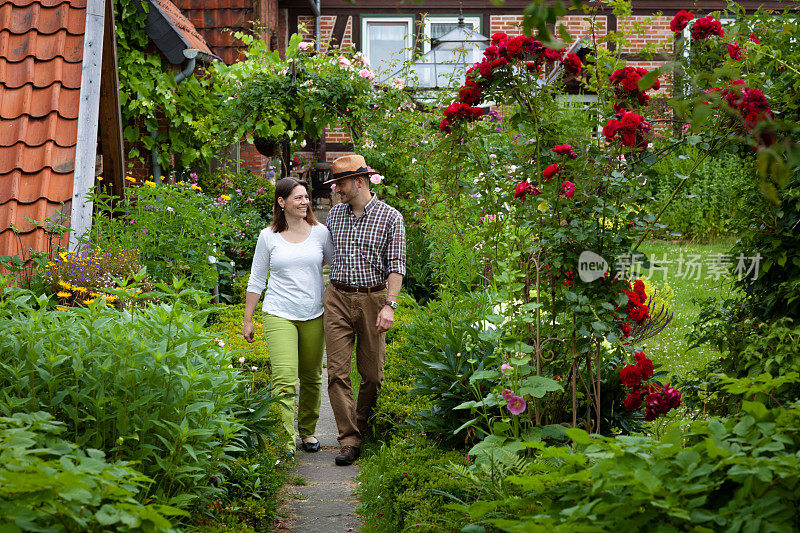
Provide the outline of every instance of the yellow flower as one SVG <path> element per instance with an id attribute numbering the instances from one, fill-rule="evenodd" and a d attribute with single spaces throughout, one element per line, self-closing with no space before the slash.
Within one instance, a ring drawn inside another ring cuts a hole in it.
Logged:
<path id="1" fill-rule="evenodd" d="M 57 293 L 57 296 L 60 298 L 67 298 L 73 295 L 72 294 L 72 293 L 65 291 L 61 291 Z"/>
<path id="2" fill-rule="evenodd" d="M 87 305 L 88 305 L 94 302 L 96 300 L 93 298 L 89 299 L 87 299 L 83 300 L 83 303 Z"/>
<path id="3" fill-rule="evenodd" d="M 104 304 L 108 307 L 112 307 L 112 308 L 114 307 L 113 303 L 109 302 L 107 302 Z"/>
<path id="4" fill-rule="evenodd" d="M 91 292 L 90 295 L 93 299 L 102 296 L 101 294 L 95 292 Z"/>
<path id="5" fill-rule="evenodd" d="M 101 176 L 97 176 L 96 180 L 97 179 L 99 181 L 103 181 L 103 177 Z"/>
<path id="6" fill-rule="evenodd" d="M 124 179 L 130 182 L 135 183 L 136 181 L 136 179 L 130 176 L 128 176 Z"/>
<path id="7" fill-rule="evenodd" d="M 231 199 L 231 197 L 223 194 L 223 195 L 220 196 L 220 200 L 221 199 L 225 201 L 230 201 Z"/>
<path id="8" fill-rule="evenodd" d="M 68 309 L 64 307 L 60 306 L 56 306 L 56 310 L 61 311 L 67 311 Z"/>
<path id="9" fill-rule="evenodd" d="M 72 286 L 68 283 L 63 281 L 64 280 L 59 280 L 58 283 L 59 286 L 67 290 L 74 290 Z"/>
<path id="10" fill-rule="evenodd" d="M 199 186 L 195 184 L 192 184 L 191 187 L 191 189 L 199 191 L 202 191 L 202 188 Z"/>
<path id="11" fill-rule="evenodd" d="M 105 295 L 104 297 L 107 301 L 108 302 L 112 302 L 118 298 L 114 295 Z"/>
<path id="12" fill-rule="evenodd" d="M 156 183 L 148 180 L 143 183 L 146 185 L 154 188 L 156 187 Z"/>
<path id="13" fill-rule="evenodd" d="M 87 288 L 78 286 L 73 286 L 72 289 L 73 290 L 77 292 L 83 293 L 87 292 Z"/>

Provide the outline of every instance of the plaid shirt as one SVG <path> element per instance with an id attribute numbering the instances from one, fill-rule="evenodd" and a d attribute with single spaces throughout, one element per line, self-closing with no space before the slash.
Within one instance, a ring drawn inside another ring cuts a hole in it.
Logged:
<path id="1" fill-rule="evenodd" d="M 384 283 L 392 271 L 405 276 L 406 253 L 404 224 L 402 215 L 395 209 L 382 202 L 373 194 L 372 198 L 365 206 L 363 215 L 359 218 L 355 217 L 349 204 L 341 203 L 334 206 L 330 211 L 326 223 L 331 233 L 334 246 L 334 257 L 330 272 L 330 279 L 350 286 L 371 287 Z"/>

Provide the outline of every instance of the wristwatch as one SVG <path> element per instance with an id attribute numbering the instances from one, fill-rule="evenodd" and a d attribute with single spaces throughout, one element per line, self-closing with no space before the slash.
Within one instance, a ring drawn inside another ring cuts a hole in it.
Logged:
<path id="1" fill-rule="evenodd" d="M 391 301 L 387 300 L 384 304 L 389 306 L 394 310 L 396 310 L 398 306 L 398 303 L 395 301 Z"/>

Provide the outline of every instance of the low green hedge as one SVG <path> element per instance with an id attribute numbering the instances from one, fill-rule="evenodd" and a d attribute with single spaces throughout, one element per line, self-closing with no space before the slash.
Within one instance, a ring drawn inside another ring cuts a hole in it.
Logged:
<path id="1" fill-rule="evenodd" d="M 362 460 L 359 478 L 360 483 L 358 491 L 362 503 L 358 510 L 364 519 L 364 531 L 394 533 L 408 529 L 423 531 L 458 531 L 467 521 L 463 512 L 444 509 L 444 505 L 456 501 L 445 493 L 462 500 L 469 500 L 469 488 L 446 471 L 442 467 L 451 463 L 464 465 L 469 463 L 465 452 L 445 451 L 420 433 L 386 443 L 373 455 Z"/>

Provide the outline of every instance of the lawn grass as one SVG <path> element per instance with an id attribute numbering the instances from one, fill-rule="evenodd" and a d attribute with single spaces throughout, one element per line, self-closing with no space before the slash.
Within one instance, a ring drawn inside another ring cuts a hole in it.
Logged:
<path id="1" fill-rule="evenodd" d="M 655 363 L 663 364 L 663 369 L 675 375 L 686 376 L 688 372 L 703 365 L 720 354 L 711 347 L 701 347 L 690 349 L 686 337 L 701 308 L 700 302 L 708 298 L 718 299 L 730 296 L 732 289 L 729 277 L 721 277 L 715 280 L 709 274 L 708 264 L 721 254 L 726 254 L 731 246 L 731 241 L 720 241 L 707 244 L 683 243 L 673 243 L 661 241 L 647 241 L 638 249 L 647 255 L 651 260 L 661 262 L 662 269 L 643 269 L 641 276 L 648 279 L 658 287 L 662 287 L 666 283 L 674 292 L 674 296 L 670 301 L 674 316 L 671 322 L 660 334 L 646 342 L 647 352 Z M 679 275 L 677 263 L 682 253 L 686 260 L 693 256 L 700 256 L 693 261 L 702 264 L 699 279 L 695 279 L 696 269 L 691 276 Z"/>

